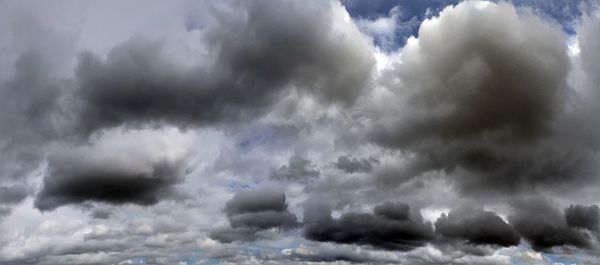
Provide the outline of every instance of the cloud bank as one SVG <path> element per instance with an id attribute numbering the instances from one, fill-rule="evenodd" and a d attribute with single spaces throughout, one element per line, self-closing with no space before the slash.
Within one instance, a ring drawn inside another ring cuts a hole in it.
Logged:
<path id="1" fill-rule="evenodd" d="M 598 2 L 584 0 L 565 3 L 558 1 L 348 1 L 253 0 L 199 1 L 131 1 L 65 2 L 4 1 L 0 3 L 0 264 L 492 264 L 595 264 L 600 248 L 600 217 L 598 189 L 600 85 L 600 19 Z"/>

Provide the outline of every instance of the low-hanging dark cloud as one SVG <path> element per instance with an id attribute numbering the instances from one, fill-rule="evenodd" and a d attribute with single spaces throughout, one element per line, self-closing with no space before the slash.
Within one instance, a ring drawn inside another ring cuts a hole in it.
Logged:
<path id="1" fill-rule="evenodd" d="M 518 245 L 520 241 L 520 236 L 514 229 L 495 213 L 479 209 L 467 207 L 454 209 L 447 214 L 442 214 L 435 223 L 435 232 L 445 238 L 463 240 L 468 244 L 483 245 L 493 245 L 505 247 L 514 246 Z"/>
<path id="2" fill-rule="evenodd" d="M 187 169 L 187 153 L 182 153 L 172 156 L 147 146 L 105 146 L 99 144 L 95 146 L 61 150 L 52 154 L 48 159 L 48 168 L 44 179 L 42 188 L 37 195 L 34 206 L 41 210 L 52 210 L 62 205 L 89 202 L 100 202 L 112 204 L 120 204 L 131 203 L 141 205 L 153 205 L 165 198 L 171 197 L 175 185 L 182 181 Z M 149 145 L 142 141 L 139 145 Z"/>
<path id="3" fill-rule="evenodd" d="M 304 236 L 309 240 L 347 244 L 369 245 L 383 249 L 407 251 L 426 244 L 435 237 L 430 223 L 424 222 L 418 212 L 408 213 L 409 209 L 408 205 L 399 202 L 395 203 L 387 203 L 377 206 L 374 214 L 349 212 L 343 214 L 335 220 L 331 215 L 331 210 L 328 206 L 316 202 L 305 205 L 304 216 Z"/>
<path id="4" fill-rule="evenodd" d="M 587 249 L 593 248 L 596 244 L 590 231 L 582 228 L 587 228 L 588 222 L 592 217 L 587 215 L 591 212 L 584 211 L 578 212 L 578 208 L 582 211 L 581 205 L 574 208 L 567 208 L 565 217 L 565 212 L 553 206 L 552 202 L 542 198 L 522 199 L 513 204 L 514 211 L 509 217 L 509 222 L 519 233 L 523 238 L 529 242 L 534 250 L 541 251 L 548 251 L 552 248 L 566 246 Z"/>
<path id="5" fill-rule="evenodd" d="M 581 205 L 571 205 L 565 210 L 565 214 L 567 225 L 570 227 L 587 229 L 594 232 L 598 233 L 600 228 L 600 208 L 596 205 L 585 206 Z"/>
<path id="6" fill-rule="evenodd" d="M 274 228 L 284 230 L 288 230 L 299 226 L 295 215 L 287 210 L 288 206 L 286 202 L 285 194 L 272 188 L 257 188 L 249 190 L 243 190 L 236 193 L 232 199 L 227 202 L 224 210 L 230 222 L 230 227 L 223 227 L 213 230 L 210 235 L 214 239 L 224 242 L 241 241 L 252 241 L 257 238 L 260 231 Z"/>
<path id="7" fill-rule="evenodd" d="M 394 0 L 356 1 L 249 0 L 150 2 L 123 1 L 38 3 L 0 0 L 0 264 L 124 264 L 138 261 L 150 264 L 176 264 L 190 260 L 243 264 L 365 263 L 372 264 L 481 264 L 534 263 L 547 254 L 593 260 L 600 251 L 600 211 L 597 204 L 600 121 L 597 116 L 600 110 L 600 14 L 583 0 L 568 3 L 531 1 L 421 1 L 416 9 Z M 305 205 L 303 219 L 295 214 Z M 569 21 L 553 21 L 548 15 Z"/>

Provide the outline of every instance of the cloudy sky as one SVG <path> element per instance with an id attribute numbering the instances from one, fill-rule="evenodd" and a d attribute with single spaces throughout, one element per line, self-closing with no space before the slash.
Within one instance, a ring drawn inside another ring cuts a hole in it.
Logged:
<path id="1" fill-rule="evenodd" d="M 139 264 L 486 264 L 600 264 L 600 66 L 600 3 L 596 0 L 515 0 L 511 1 L 407 0 L 319 0 L 37 1 L 0 0 L 0 265 Z"/>

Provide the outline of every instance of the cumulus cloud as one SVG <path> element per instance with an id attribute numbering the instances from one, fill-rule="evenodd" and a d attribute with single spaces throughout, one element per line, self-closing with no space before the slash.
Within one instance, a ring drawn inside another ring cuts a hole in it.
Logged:
<path id="1" fill-rule="evenodd" d="M 565 211 L 566 222 L 569 227 L 582 228 L 587 229 L 594 232 L 598 232 L 600 228 L 600 208 L 596 205 L 585 206 L 581 205 L 570 205 Z"/>
<path id="2" fill-rule="evenodd" d="M 68 73 L 67 66 L 73 54 L 73 36 L 56 30 L 32 18 L 6 16 L 13 19 L 1 22 L 12 30 L 7 32 L 3 26 L 1 30 L 0 44 L 3 48 L 0 52 L 1 59 L 0 69 L 3 73 L 0 77 L 0 131 L 0 175 L 1 179 L 9 178 L 28 185 L 30 174 L 43 163 L 45 153 L 44 149 L 49 142 L 60 137 L 65 119 L 61 113 L 60 105 L 65 88 L 69 86 L 69 82 L 65 81 L 63 76 Z"/>
<path id="3" fill-rule="evenodd" d="M 541 198 L 534 198 L 530 199 L 524 199 L 514 204 L 514 210 L 513 215 L 509 216 L 510 224 L 518 231 L 521 236 L 529 242 L 534 250 L 548 250 L 553 247 L 568 246 L 582 248 L 592 248 L 595 242 L 588 231 L 582 230 L 576 228 L 581 228 L 584 223 L 580 218 L 589 213 L 576 213 L 577 208 L 571 208 L 567 209 L 567 213 L 570 217 L 566 218 L 564 212 L 552 205 L 552 202 L 546 200 Z"/>
<path id="4" fill-rule="evenodd" d="M 294 155 L 290 157 L 287 165 L 283 165 L 276 170 L 271 172 L 271 178 L 276 180 L 289 181 L 305 181 L 310 178 L 320 177 L 320 173 L 318 169 L 309 160 L 297 155 Z"/>
<path id="5" fill-rule="evenodd" d="M 465 207 L 452 210 L 447 214 L 442 214 L 435 223 L 435 229 L 436 233 L 446 238 L 463 240 L 470 244 L 482 244 L 502 246 L 505 247 L 518 245 L 520 241 L 520 237 L 514 229 L 497 215 L 495 213 L 473 208 Z"/>
<path id="6" fill-rule="evenodd" d="M 122 135 L 118 133 L 101 139 L 92 145 L 63 149 L 50 155 L 48 159 L 48 167 L 42 189 L 38 194 L 34 205 L 41 210 L 51 210 L 62 205 L 95 201 L 116 204 L 132 203 L 142 205 L 152 205 L 171 194 L 173 186 L 182 181 L 187 169 L 187 160 L 191 152 L 184 146 L 177 146 L 177 144 L 188 144 L 185 140 L 178 143 L 174 141 L 170 143 L 165 141 L 151 131 L 132 133 L 126 137 L 133 141 L 128 144 L 113 141 Z M 181 136 L 177 133 L 172 133 L 174 137 Z"/>
<path id="7" fill-rule="evenodd" d="M 137 125 L 148 123 L 167 123 L 185 127 L 196 125 L 213 124 L 224 121 L 252 118 L 272 104 L 282 92 L 293 87 L 303 94 L 310 93 L 324 100 L 349 104 L 359 96 L 370 75 L 374 60 L 370 45 L 353 24 L 348 21 L 346 12 L 339 3 L 328 1 L 307 4 L 296 1 L 288 1 L 273 3 L 269 1 L 232 1 L 233 8 L 214 6 L 211 19 L 203 18 L 206 22 L 199 31 L 204 49 L 208 50 L 204 61 L 199 61 L 192 67 L 186 67 L 170 60 L 161 42 L 133 39 L 112 49 L 105 60 L 89 52 L 81 55 L 77 69 L 77 76 L 80 86 L 77 94 L 81 101 L 79 129 L 88 132 L 98 128 L 117 126 L 122 124 Z"/>
<path id="8" fill-rule="evenodd" d="M 0 1 L 0 264 L 184 264 L 189 262 L 235 264 L 473 264 L 550 263 L 555 262 L 593 264 L 600 248 L 600 212 L 598 203 L 599 119 L 600 56 L 599 15 L 583 0 L 566 3 L 551 1 L 458 1 L 250 0 L 200 1 L 178 0 L 171 2 L 128 0 L 92 2 L 61 1 L 57 2 Z"/>
<path id="9" fill-rule="evenodd" d="M 342 214 L 339 218 L 335 219 L 331 216 L 331 210 L 328 206 L 314 202 L 305 206 L 304 217 L 304 236 L 308 239 L 316 241 L 333 242 L 348 244 L 370 245 L 385 249 L 407 251 L 423 245 L 433 238 L 433 231 L 430 223 L 424 222 L 418 212 L 413 211 L 412 215 L 407 214 L 409 209 L 407 205 L 402 203 L 388 203 L 380 205 L 376 209 L 374 214 L 360 213 L 351 212 Z"/>
<path id="10" fill-rule="evenodd" d="M 246 241 L 253 241 L 258 237 L 257 233 L 261 231 L 274 228 L 284 230 L 295 228 L 298 224 L 296 216 L 287 210 L 288 205 L 286 204 L 285 194 L 271 188 L 256 188 L 258 189 L 243 190 L 235 194 L 233 198 L 227 202 L 224 210 L 230 222 L 230 227 L 223 227 L 215 229 L 211 233 L 211 237 L 222 242 L 230 242 L 239 240 Z"/>
<path id="11" fill-rule="evenodd" d="M 397 112 L 381 114 L 370 133 L 371 139 L 383 147 L 402 150 L 413 155 L 407 162 L 407 168 L 421 168 L 412 177 L 428 171 L 443 170 L 450 179 L 463 194 L 480 194 L 486 192 L 513 194 L 529 188 L 561 189 L 593 180 L 592 167 L 596 158 L 590 139 L 581 131 L 571 131 L 565 128 L 579 126 L 564 113 L 569 91 L 567 79 L 570 68 L 565 36 L 559 27 L 525 10 L 518 11 L 511 4 L 468 1 L 444 9 L 438 16 L 424 21 L 419 30 L 418 38 L 411 39 L 402 50 L 398 60 L 383 74 L 382 85 L 400 100 Z M 406 180 L 398 177 L 397 183 Z"/>

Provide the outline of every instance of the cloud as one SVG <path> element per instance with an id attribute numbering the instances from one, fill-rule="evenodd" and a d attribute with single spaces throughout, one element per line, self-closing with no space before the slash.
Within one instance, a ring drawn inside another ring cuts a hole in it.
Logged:
<path id="1" fill-rule="evenodd" d="M 283 257 L 294 260 L 323 263 L 324 262 L 332 262 L 347 261 L 353 263 L 372 263 L 376 264 L 397 263 L 401 263 L 402 259 L 401 256 L 391 252 L 373 250 L 358 246 L 348 245 L 342 245 L 331 243 L 314 243 L 302 245 L 296 248 L 284 249 L 281 251 Z"/>
<path id="2" fill-rule="evenodd" d="M 20 185 L 16 184 L 18 185 L 6 186 L 0 186 L 0 204 L 14 204 L 19 203 L 25 199 L 30 193 L 30 192 L 27 187 L 23 186 L 25 185 Z"/>
<path id="3" fill-rule="evenodd" d="M 35 206 L 41 210 L 52 210 L 61 205 L 93 201 L 117 204 L 132 203 L 142 205 L 153 205 L 162 199 L 170 196 L 174 185 L 182 181 L 187 169 L 187 163 L 190 152 L 183 146 L 177 146 L 177 144 L 186 144 L 185 139 L 179 143 L 173 141 L 171 146 L 161 138 L 162 134 L 149 131 L 135 133 L 131 132 L 124 135 L 117 133 L 99 139 L 94 145 L 62 149 L 50 155 L 42 189 L 37 195 Z M 123 138 L 130 138 L 131 142 L 127 144 L 120 143 Z M 171 133 L 173 137 L 181 136 L 176 133 Z"/>
<path id="4" fill-rule="evenodd" d="M 590 263 L 598 253 L 600 234 L 598 203 L 598 129 L 599 47 L 597 11 L 584 10 L 576 37 L 569 26 L 579 15 L 579 3 L 540 2 L 536 0 L 492 1 L 353 1 L 250 0 L 200 1 L 178 0 L 173 2 L 108 0 L 87 3 L 0 1 L 0 217 L 0 264 L 183 264 L 187 263 L 260 264 L 449 264 Z M 528 193 L 549 198 L 530 199 Z M 554 14 L 569 21 L 553 21 Z"/>
<path id="5" fill-rule="evenodd" d="M 297 155 L 292 155 L 289 160 L 287 165 L 283 165 L 276 170 L 271 172 L 271 179 L 283 181 L 305 181 L 310 178 L 316 178 L 320 176 L 319 170 L 309 160 Z"/>
<path id="6" fill-rule="evenodd" d="M 311 94 L 325 101 L 350 104 L 359 96 L 370 75 L 374 60 L 371 46 L 357 29 L 347 18 L 347 13 L 339 3 L 332 1 L 306 4 L 299 1 L 274 2 L 259 0 L 255 1 L 234 1 L 230 3 L 237 8 L 211 6 L 210 18 L 203 18 L 202 29 L 195 33 L 201 36 L 201 46 L 206 52 L 204 61 L 195 62 L 191 68 L 169 59 L 165 41 L 151 41 L 135 38 L 113 48 L 104 60 L 99 56 L 89 52 L 81 54 L 77 68 L 77 78 L 81 88 L 75 93 L 80 99 L 81 106 L 78 128 L 85 134 L 97 129 L 125 124 L 137 126 L 149 123 L 160 124 L 165 123 L 184 127 L 215 124 L 227 121 L 236 121 L 255 117 L 273 104 L 282 92 L 294 88 L 301 94 Z"/>
<path id="7" fill-rule="evenodd" d="M 409 207 L 402 203 L 387 203 L 379 206 L 378 210 L 373 214 L 348 212 L 341 215 L 338 219 L 334 219 L 331 215 L 331 210 L 325 205 L 314 203 L 305 205 L 304 216 L 304 236 L 310 240 L 326 242 L 334 242 L 346 244 L 371 245 L 382 249 L 408 251 L 425 244 L 433 238 L 433 232 L 430 223 L 424 222 L 421 216 L 414 213 L 411 215 L 405 214 Z"/>
<path id="8" fill-rule="evenodd" d="M 585 206 L 581 205 L 572 205 L 565 209 L 565 214 L 567 225 L 570 227 L 587 229 L 594 232 L 598 232 L 600 228 L 600 208 L 596 205 Z"/>
<path id="9" fill-rule="evenodd" d="M 556 246 L 570 246 L 580 248 L 592 248 L 594 243 L 589 231 L 578 229 L 583 224 L 579 221 L 575 221 L 576 209 L 568 209 L 567 212 L 571 219 L 570 226 L 564 213 L 559 209 L 554 207 L 551 202 L 541 198 L 522 199 L 513 204 L 514 211 L 509 217 L 510 224 L 518 231 L 521 236 L 529 242 L 534 250 L 539 251 L 548 250 Z"/>
<path id="10" fill-rule="evenodd" d="M 580 28 L 579 27 L 577 36 L 579 43 L 579 47 L 581 51 L 581 58 L 585 71 L 590 79 L 595 83 L 595 92 L 600 88 L 600 55 L 596 52 L 600 47 L 600 37 L 595 33 L 600 27 L 600 13 L 596 10 L 588 14 L 583 16 Z"/>
<path id="11" fill-rule="evenodd" d="M 409 154 L 404 171 L 413 172 L 410 176 L 396 179 L 384 178 L 386 186 L 397 185 L 424 172 L 443 171 L 459 191 L 466 195 L 513 194 L 532 187 L 536 189 L 563 190 L 593 181 L 593 167 L 597 158 L 585 130 L 572 131 L 568 129 L 584 125 L 565 112 L 569 90 L 567 79 L 570 68 L 565 36 L 560 27 L 541 19 L 527 10 L 516 10 L 510 3 L 499 3 L 466 1 L 454 6 L 446 7 L 439 15 L 422 23 L 418 38 L 411 39 L 402 50 L 398 58 L 382 75 L 382 85 L 393 97 L 386 97 L 385 101 L 374 103 L 394 106 L 380 111 L 369 133 L 371 140 L 387 149 L 397 149 Z"/>
<path id="12" fill-rule="evenodd" d="M 230 227 L 223 227 L 213 230 L 210 235 L 212 238 L 222 242 L 243 241 L 253 241 L 258 237 L 257 233 L 269 229 L 276 229 L 287 230 L 299 226 L 295 215 L 287 210 L 288 205 L 286 204 L 285 194 L 271 188 L 258 188 L 249 190 L 243 190 L 236 193 L 232 199 L 227 202 L 224 210 L 230 222 Z"/>
<path id="13" fill-rule="evenodd" d="M 376 159 L 371 157 L 367 159 L 363 158 L 359 159 L 360 158 L 355 158 L 349 155 L 339 156 L 336 162 L 335 161 L 335 166 L 339 169 L 347 173 L 366 172 L 370 172 L 372 169 L 372 164 L 374 163 L 376 164 L 380 162 Z"/>
<path id="14" fill-rule="evenodd" d="M 494 245 L 506 247 L 519 245 L 520 237 L 516 231 L 496 214 L 482 209 L 464 207 L 455 209 L 446 214 L 442 214 L 435 223 L 435 230 L 437 234 L 449 239 L 465 240 L 467 244 L 475 244 Z"/>
<path id="15" fill-rule="evenodd" d="M 445 253 L 433 247 L 424 247 L 418 249 L 413 252 L 407 253 L 406 262 L 408 264 L 467 264 L 490 265 L 505 265 L 512 264 L 509 256 L 497 254 L 486 256 L 479 256 L 467 255 L 464 253 Z"/>
<path id="16" fill-rule="evenodd" d="M 64 80 L 63 76 L 68 72 L 65 68 L 74 53 L 73 36 L 56 30 L 31 17 L 19 17 L 7 16 L 8 21 L 2 23 L 10 27 L 12 31 L 1 31 L 0 43 L 3 48 L 0 55 L 3 59 L 0 63 L 0 69 L 3 73 L 0 77 L 0 121 L 2 125 L 0 129 L 0 151 L 2 158 L 0 162 L 0 179 L 10 179 L 15 180 L 24 185 L 28 185 L 30 174 L 43 162 L 45 153 L 44 149 L 49 142 L 60 138 L 65 119 L 60 113 L 63 94 L 69 83 Z"/>

